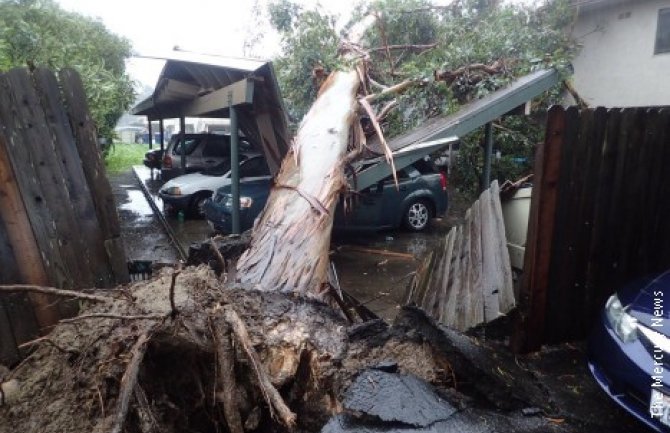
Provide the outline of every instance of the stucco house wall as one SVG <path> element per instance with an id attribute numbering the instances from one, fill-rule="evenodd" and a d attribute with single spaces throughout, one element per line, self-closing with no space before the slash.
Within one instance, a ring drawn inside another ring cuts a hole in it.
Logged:
<path id="1" fill-rule="evenodd" d="M 574 85 L 579 94 L 589 105 L 613 107 L 670 105 L 670 52 L 654 55 L 659 9 L 670 8 L 670 0 L 609 0 L 585 1 L 575 0 L 576 19 L 572 34 L 583 46 L 580 53 L 574 60 Z"/>

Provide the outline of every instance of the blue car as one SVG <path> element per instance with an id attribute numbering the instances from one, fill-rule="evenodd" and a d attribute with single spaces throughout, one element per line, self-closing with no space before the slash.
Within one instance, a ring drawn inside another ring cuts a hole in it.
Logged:
<path id="1" fill-rule="evenodd" d="M 407 167 L 397 171 L 398 185 L 390 177 L 360 192 L 352 212 L 345 213 L 341 204 L 336 207 L 334 218 L 334 229 L 339 230 L 375 230 L 396 228 L 402 226 L 411 231 L 421 231 L 427 229 L 431 218 L 443 215 L 448 210 L 447 180 L 445 174 L 438 171 L 427 161 L 420 160 Z M 242 231 L 251 228 L 255 219 L 262 210 L 269 195 L 272 181 L 270 177 L 240 182 L 240 223 Z M 227 233 L 232 230 L 230 186 L 219 188 L 211 200 L 204 204 L 205 216 L 214 230 Z"/>
<path id="2" fill-rule="evenodd" d="M 268 198 L 272 183 L 272 177 L 268 176 L 250 178 L 240 181 L 240 223 L 241 231 L 246 231 L 252 227 L 255 219 L 263 209 Z M 217 190 L 211 198 L 206 200 L 203 206 L 204 215 L 212 229 L 217 232 L 226 233 L 232 233 L 232 196 L 230 192 L 230 186 L 228 185 Z"/>
<path id="3" fill-rule="evenodd" d="M 593 376 L 603 389 L 612 399 L 647 426 L 651 431 L 662 432 L 670 432 L 670 319 L 670 306 L 665 304 L 670 301 L 670 270 L 659 275 L 638 281 L 623 288 L 609 298 L 601 317 L 589 341 L 589 367 Z"/>

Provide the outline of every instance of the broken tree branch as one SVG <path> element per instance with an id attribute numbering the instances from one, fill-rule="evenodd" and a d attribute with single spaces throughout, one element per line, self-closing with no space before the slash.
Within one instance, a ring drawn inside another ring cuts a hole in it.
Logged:
<path id="1" fill-rule="evenodd" d="M 393 99 L 383 106 L 379 113 L 377 115 L 377 121 L 382 121 L 390 112 L 393 109 L 399 105 L 398 101 L 395 99 Z"/>
<path id="2" fill-rule="evenodd" d="M 406 50 L 404 49 L 415 51 L 421 51 L 428 50 L 434 48 L 439 44 L 435 43 L 432 43 L 430 44 L 415 44 L 393 45 L 389 45 L 382 47 L 377 47 L 367 50 L 371 53 L 382 51 L 393 50 Z"/>
<path id="3" fill-rule="evenodd" d="M 477 63 L 468 65 L 449 71 L 434 71 L 434 77 L 435 81 L 444 81 L 449 85 L 459 77 L 468 73 L 475 72 L 484 72 L 490 75 L 495 75 L 501 73 L 504 68 L 504 64 L 501 60 L 497 60 L 490 65 L 488 65 L 481 63 Z"/>
<path id="4" fill-rule="evenodd" d="M 137 407 L 136 411 L 140 422 L 140 427 L 143 433 L 154 432 L 158 432 L 159 430 L 158 423 L 154 414 L 150 406 L 144 389 L 138 384 L 136 384 L 134 394 L 137 403 Z M 102 399 L 98 389 L 98 394 L 102 403 Z M 102 408 L 104 415 L 104 408 Z"/>
<path id="5" fill-rule="evenodd" d="M 580 108 L 588 108 L 589 106 L 587 102 L 582 98 L 569 80 L 563 80 L 563 84 L 564 88 L 568 91 L 575 101 Z"/>
<path id="6" fill-rule="evenodd" d="M 137 382 L 140 366 L 144 358 L 152 330 L 147 330 L 136 341 L 131 350 L 131 358 L 122 377 L 121 381 L 116 414 L 114 415 L 112 427 L 109 433 L 121 433 L 128 412 L 130 399 L 134 391 Z"/>
<path id="7" fill-rule="evenodd" d="M 380 83 L 372 78 L 368 77 L 368 80 L 371 85 L 371 86 L 383 91 L 384 90 L 388 89 L 389 86 L 383 85 L 385 84 Z"/>
<path id="8" fill-rule="evenodd" d="M 395 94 L 400 93 L 412 86 L 421 83 L 422 80 L 410 79 L 386 88 L 379 93 L 367 95 L 364 99 L 369 103 L 371 103 L 391 94 Z"/>
<path id="9" fill-rule="evenodd" d="M 235 336 L 249 359 L 255 373 L 263 395 L 272 413 L 276 412 L 279 419 L 285 426 L 291 429 L 295 426 L 296 420 L 296 416 L 286 404 L 277 390 L 272 383 L 260 360 L 258 355 L 254 349 L 247 331 L 246 326 L 242 320 L 232 307 L 227 305 L 223 307 L 223 318 L 230 326 Z"/>
<path id="10" fill-rule="evenodd" d="M 368 253 L 399 258 L 412 260 L 416 260 L 415 256 L 411 254 L 391 251 L 366 248 L 348 245 L 344 245 L 340 247 L 337 250 L 344 249 L 355 252 Z"/>
<path id="11" fill-rule="evenodd" d="M 110 319 L 116 319 L 124 321 L 135 320 L 161 320 L 165 318 L 165 315 L 152 314 L 142 315 L 123 315 L 107 313 L 93 313 L 73 317 L 71 318 L 61 319 L 58 323 L 64 324 L 73 323 L 82 320 L 103 318 Z"/>
<path id="12" fill-rule="evenodd" d="M 30 292 L 39 293 L 63 297 L 70 297 L 97 302 L 107 302 L 112 300 L 112 298 L 103 296 L 94 295 L 68 290 L 58 289 L 49 287 L 30 285 L 0 285 L 0 293 Z"/>
<path id="13" fill-rule="evenodd" d="M 215 344 L 215 348 L 217 357 L 217 363 L 220 375 L 220 385 L 222 393 L 222 399 L 224 414 L 230 433 L 244 433 L 242 419 L 238 408 L 236 392 L 237 387 L 235 378 L 234 365 L 234 353 L 231 342 L 231 334 L 230 327 L 227 322 L 219 323 L 210 317 L 210 325 Z"/>
<path id="14" fill-rule="evenodd" d="M 175 288 L 176 280 L 177 276 L 181 273 L 181 264 L 179 264 L 174 270 L 171 277 L 171 283 L 169 291 L 169 298 L 171 309 L 171 315 L 174 319 L 178 313 L 175 302 L 174 298 L 175 294 Z"/>
<path id="15" fill-rule="evenodd" d="M 227 268 L 225 260 L 216 245 L 214 241 L 214 238 L 210 238 L 210 246 L 222 268 L 222 274 L 227 272 Z"/>
<path id="16" fill-rule="evenodd" d="M 23 343 L 18 346 L 20 348 L 24 348 L 28 347 L 42 343 L 46 343 L 50 345 L 55 348 L 62 353 L 71 354 L 78 354 L 79 352 L 73 349 L 67 349 L 60 346 L 47 336 L 43 336 L 33 340 Z"/>

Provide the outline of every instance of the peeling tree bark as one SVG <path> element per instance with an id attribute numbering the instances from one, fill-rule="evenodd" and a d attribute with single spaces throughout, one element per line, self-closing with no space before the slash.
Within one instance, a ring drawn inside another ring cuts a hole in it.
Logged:
<path id="1" fill-rule="evenodd" d="M 330 241 L 334 210 L 345 182 L 343 166 L 349 140 L 352 123 L 357 117 L 357 102 L 356 97 L 360 81 L 357 71 L 334 72 L 324 84 L 316 101 L 304 119 L 298 132 L 293 146 L 284 160 L 263 213 L 254 226 L 250 248 L 240 258 L 237 265 L 237 275 L 241 282 L 252 284 L 262 290 L 276 290 L 322 296 L 321 288 L 326 279 Z"/>

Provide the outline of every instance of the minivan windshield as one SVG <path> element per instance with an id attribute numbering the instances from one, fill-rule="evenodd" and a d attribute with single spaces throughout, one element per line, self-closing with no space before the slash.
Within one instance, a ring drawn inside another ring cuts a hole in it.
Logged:
<path id="1" fill-rule="evenodd" d="M 199 143 L 202 138 L 200 137 L 188 137 L 188 135 L 185 139 L 186 146 L 185 147 L 186 151 L 185 154 L 188 155 L 192 153 L 194 149 L 198 146 Z M 182 141 L 177 138 L 177 141 L 174 147 L 172 152 L 177 155 L 182 155 L 182 148 L 185 146 L 182 146 Z"/>
<path id="2" fill-rule="evenodd" d="M 202 171 L 202 175 L 213 176 L 222 176 L 228 173 L 231 169 L 230 160 L 226 160 L 210 168 L 208 168 Z"/>

